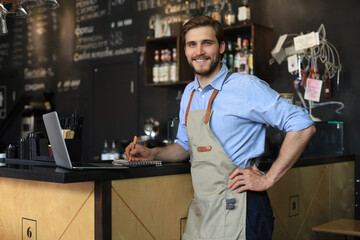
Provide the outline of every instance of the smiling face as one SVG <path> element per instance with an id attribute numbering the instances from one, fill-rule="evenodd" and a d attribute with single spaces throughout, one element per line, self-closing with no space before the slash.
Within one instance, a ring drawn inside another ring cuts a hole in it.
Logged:
<path id="1" fill-rule="evenodd" d="M 222 41 L 220 45 L 215 35 L 215 30 L 210 26 L 203 26 L 194 28 L 188 31 L 185 36 L 185 53 L 188 62 L 198 76 L 199 81 L 205 81 L 208 83 L 213 79 L 220 70 L 221 66 L 221 57 L 220 55 L 224 53 L 225 49 L 225 43 Z"/>

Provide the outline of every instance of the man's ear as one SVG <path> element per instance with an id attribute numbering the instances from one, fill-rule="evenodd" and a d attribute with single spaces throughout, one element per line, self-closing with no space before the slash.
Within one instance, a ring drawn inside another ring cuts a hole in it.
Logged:
<path id="1" fill-rule="evenodd" d="M 219 50 L 220 54 L 223 54 L 225 52 L 226 48 L 225 42 L 223 40 L 220 44 L 220 49 Z"/>

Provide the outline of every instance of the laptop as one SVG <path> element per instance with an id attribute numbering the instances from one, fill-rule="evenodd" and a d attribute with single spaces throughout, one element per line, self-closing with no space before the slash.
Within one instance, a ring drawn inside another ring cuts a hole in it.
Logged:
<path id="1" fill-rule="evenodd" d="M 43 115 L 43 118 L 47 134 L 51 145 L 52 153 L 54 157 L 56 165 L 68 169 L 80 170 L 95 169 L 127 169 L 129 166 L 115 165 L 110 162 L 97 162 L 99 163 L 91 162 L 71 162 L 71 161 L 65 141 L 62 134 L 62 130 L 57 113 L 58 112 L 54 111 Z"/>

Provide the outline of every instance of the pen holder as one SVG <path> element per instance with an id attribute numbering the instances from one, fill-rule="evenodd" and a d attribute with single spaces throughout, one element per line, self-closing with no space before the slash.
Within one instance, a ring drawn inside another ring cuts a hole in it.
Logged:
<path id="1" fill-rule="evenodd" d="M 72 162 L 74 162 L 81 161 L 82 153 L 82 140 L 81 138 L 78 138 L 74 139 L 65 139 L 65 141 L 70 158 Z"/>

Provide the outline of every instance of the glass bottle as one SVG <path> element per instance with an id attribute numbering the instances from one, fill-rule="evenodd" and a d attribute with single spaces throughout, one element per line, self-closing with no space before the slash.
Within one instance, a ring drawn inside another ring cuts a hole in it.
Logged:
<path id="1" fill-rule="evenodd" d="M 228 50 L 227 48 L 228 55 L 227 53 L 227 66 L 230 71 L 234 71 L 234 54 L 233 50 L 232 43 L 231 41 L 228 41 L 227 46 Z"/>
<path id="2" fill-rule="evenodd" d="M 242 49 L 241 49 L 240 66 L 240 71 L 238 72 L 247 74 L 249 73 L 248 58 L 248 47 L 249 43 L 247 39 L 243 39 Z"/>
<path id="3" fill-rule="evenodd" d="M 235 45 L 235 49 L 234 64 L 234 72 L 240 72 L 240 68 L 241 52 L 241 37 L 239 37 L 238 36 L 237 41 Z"/>
<path id="4" fill-rule="evenodd" d="M 174 48 L 172 50 L 172 60 L 170 68 L 170 81 L 175 82 L 178 80 L 177 71 L 178 70 L 177 65 L 177 50 L 178 49 Z"/>
<path id="5" fill-rule="evenodd" d="M 104 146 L 101 154 L 101 160 L 110 160 L 110 150 L 108 144 L 108 142 L 105 138 L 104 142 Z"/>
<path id="6" fill-rule="evenodd" d="M 153 81 L 154 83 L 158 83 L 160 78 L 160 72 L 159 74 L 160 70 L 159 72 L 160 65 L 159 56 L 159 50 L 155 50 L 154 53 L 154 62 L 155 62 L 152 70 L 153 76 Z"/>
<path id="7" fill-rule="evenodd" d="M 161 52 L 161 56 L 160 73 L 160 81 L 158 82 L 166 82 L 168 79 L 169 70 L 168 66 L 167 57 L 167 49 L 162 49 Z"/>
<path id="8" fill-rule="evenodd" d="M 250 41 L 250 45 L 248 58 L 249 74 L 253 75 L 254 74 L 253 63 L 253 50 L 252 41 Z"/>
<path id="9" fill-rule="evenodd" d="M 242 2 L 243 4 L 238 9 L 238 19 L 239 23 L 246 24 L 251 22 L 251 9 L 250 5 L 249 5 L 247 0 L 243 0 Z"/>
<path id="10" fill-rule="evenodd" d="M 204 16 L 204 11 L 203 13 L 202 6 L 203 5 L 202 2 L 204 1 L 200 0 L 197 0 L 197 9 L 196 16 Z"/>
<path id="11" fill-rule="evenodd" d="M 211 14 L 211 17 L 215 20 L 219 21 L 221 24 L 221 16 L 219 2 L 218 0 L 214 0 L 214 9 Z"/>
<path id="12" fill-rule="evenodd" d="M 229 25 L 228 26 L 235 24 L 235 14 L 232 9 L 232 5 L 230 0 L 228 0 L 227 3 L 227 11 L 225 13 L 224 17 L 224 21 L 225 25 Z"/>
<path id="13" fill-rule="evenodd" d="M 114 139 L 112 142 L 111 152 L 110 150 L 111 158 L 111 160 L 115 160 L 119 159 L 120 155 L 120 154 L 117 147 L 116 142 Z"/>
<path id="14" fill-rule="evenodd" d="M 192 18 L 192 16 L 190 12 L 189 1 L 185 1 L 185 12 L 182 17 L 182 21 L 183 25 Z"/>

